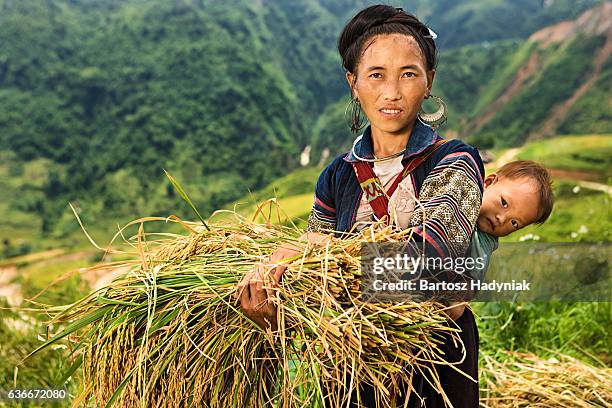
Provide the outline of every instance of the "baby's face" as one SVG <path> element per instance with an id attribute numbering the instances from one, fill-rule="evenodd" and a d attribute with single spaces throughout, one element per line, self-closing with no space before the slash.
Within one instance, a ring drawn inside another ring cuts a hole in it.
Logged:
<path id="1" fill-rule="evenodd" d="M 539 214 L 539 194 L 536 183 L 528 178 L 511 179 L 491 174 L 485 180 L 485 190 L 483 196 L 482 204 L 477 223 L 478 228 L 487 233 L 499 237 L 505 236 L 536 221 Z"/>

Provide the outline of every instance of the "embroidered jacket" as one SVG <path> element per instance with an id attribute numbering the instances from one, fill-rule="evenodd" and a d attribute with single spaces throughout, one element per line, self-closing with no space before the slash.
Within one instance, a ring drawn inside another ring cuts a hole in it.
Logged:
<path id="1" fill-rule="evenodd" d="M 466 254 L 482 201 L 484 167 L 477 149 L 458 140 L 449 140 L 409 175 L 412 185 L 420 204 L 412 215 L 408 227 L 414 229 L 415 236 L 426 241 L 426 254 L 443 258 L 463 256 Z M 350 163 L 359 160 L 350 152 L 339 155 L 321 172 L 316 185 L 313 207 L 308 222 L 308 232 L 333 232 L 338 236 L 343 236 L 353 228 L 358 207 L 363 193 Z M 416 120 L 402 163 L 424 152 L 426 148 L 441 138 L 429 127 Z M 373 147 L 370 127 L 368 126 L 359 142 L 355 145 L 355 153 L 361 158 L 373 158 Z"/>

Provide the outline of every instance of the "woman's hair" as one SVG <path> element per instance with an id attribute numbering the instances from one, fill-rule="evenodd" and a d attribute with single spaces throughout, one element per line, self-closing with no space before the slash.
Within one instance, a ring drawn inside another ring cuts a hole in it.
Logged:
<path id="1" fill-rule="evenodd" d="M 354 74 L 360 59 L 365 42 L 376 35 L 397 33 L 412 36 L 417 42 L 426 60 L 428 70 L 435 69 L 437 62 L 437 52 L 435 43 L 428 28 L 414 16 L 398 8 L 386 5 L 374 5 L 362 10 L 351 19 L 344 28 L 338 40 L 338 49 L 342 59 L 344 68 Z"/>

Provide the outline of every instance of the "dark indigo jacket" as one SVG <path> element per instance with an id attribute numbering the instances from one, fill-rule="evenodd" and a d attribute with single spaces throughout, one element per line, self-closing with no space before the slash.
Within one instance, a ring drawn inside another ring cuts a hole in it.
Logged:
<path id="1" fill-rule="evenodd" d="M 348 232 L 354 226 L 362 191 L 350 162 L 358 161 L 351 151 L 338 156 L 323 170 L 318 179 L 316 187 L 313 208 L 309 221 L 309 231 L 330 230 L 336 231 L 336 235 L 341 236 L 343 232 Z M 458 176 L 471 180 L 478 185 L 480 197 L 471 204 L 479 210 L 483 188 L 484 167 L 477 149 L 459 140 L 450 140 L 445 143 L 421 165 L 414 170 L 411 176 L 414 189 L 419 199 L 424 182 L 433 172 L 438 174 L 442 171 L 463 170 L 465 174 Z M 441 138 L 433 129 L 417 120 L 409 139 L 407 148 L 402 163 L 420 154 L 428 147 Z M 370 127 L 368 125 L 359 143 L 355 147 L 355 153 L 362 158 L 373 158 L 373 147 Z M 461 222 L 465 227 L 468 241 L 475 224 L 475 218 Z M 439 189 L 441 196 L 449 195 L 444 186 L 434 187 Z M 450 202 L 449 206 L 457 206 L 457 203 Z M 461 219 L 462 213 L 458 211 L 457 216 Z"/>

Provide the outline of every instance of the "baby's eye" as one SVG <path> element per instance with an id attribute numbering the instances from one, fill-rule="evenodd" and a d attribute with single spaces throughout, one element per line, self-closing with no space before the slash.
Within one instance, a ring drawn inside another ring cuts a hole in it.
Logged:
<path id="1" fill-rule="evenodd" d="M 516 220 L 512 220 L 511 222 L 513 227 L 516 229 L 520 228 L 519 227 L 519 225 L 517 221 Z"/>
<path id="2" fill-rule="evenodd" d="M 504 208 L 507 208 L 508 205 L 505 199 L 501 198 L 501 203 Z"/>
<path id="3" fill-rule="evenodd" d="M 369 77 L 379 79 L 377 78 L 381 78 L 383 76 L 379 73 L 373 73 L 369 75 Z"/>

